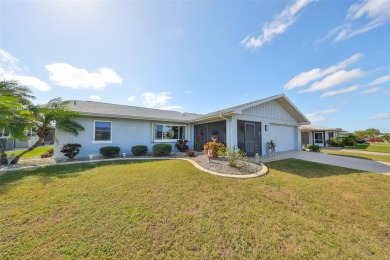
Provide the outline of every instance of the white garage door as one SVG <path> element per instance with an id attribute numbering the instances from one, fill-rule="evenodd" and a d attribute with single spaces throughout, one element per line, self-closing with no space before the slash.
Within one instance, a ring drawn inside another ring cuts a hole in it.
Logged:
<path id="1" fill-rule="evenodd" d="M 276 124 L 271 124 L 270 127 L 270 133 L 272 137 L 271 139 L 275 141 L 276 145 L 276 152 L 295 150 L 297 149 L 298 139 L 297 127 L 293 126 L 282 125 Z"/>

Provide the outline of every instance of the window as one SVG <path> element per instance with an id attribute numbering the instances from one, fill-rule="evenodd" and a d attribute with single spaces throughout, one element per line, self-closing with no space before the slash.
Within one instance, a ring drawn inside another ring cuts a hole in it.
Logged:
<path id="1" fill-rule="evenodd" d="M 112 130 L 112 123 L 108 121 L 94 121 L 94 140 L 92 141 L 105 142 L 111 142 Z"/>
<path id="2" fill-rule="evenodd" d="M 185 126 L 169 125 L 156 124 L 154 127 L 154 139 L 155 141 L 164 140 L 169 140 L 186 139 L 185 130 Z"/>
<path id="3" fill-rule="evenodd" d="M 314 135 L 314 143 L 317 144 L 323 144 L 324 142 L 323 137 L 323 133 L 321 132 L 315 132 Z"/>
<path id="4" fill-rule="evenodd" d="M 334 137 L 334 132 L 330 132 L 328 133 L 329 139 Z"/>

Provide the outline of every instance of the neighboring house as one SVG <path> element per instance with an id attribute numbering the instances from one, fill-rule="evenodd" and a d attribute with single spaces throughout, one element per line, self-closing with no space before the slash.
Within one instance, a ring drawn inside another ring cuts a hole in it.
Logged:
<path id="1" fill-rule="evenodd" d="M 79 112 L 82 116 L 76 119 L 85 129 L 76 137 L 72 135 L 56 130 L 54 158 L 65 159 L 60 152 L 61 147 L 68 143 L 78 143 L 82 145 L 79 156 L 98 155 L 100 147 L 109 146 L 119 146 L 122 153 L 130 153 L 133 145 L 146 145 L 150 153 L 154 144 L 161 143 L 172 143 L 173 149 L 177 139 L 186 139 L 190 148 L 195 150 L 202 149 L 204 144 L 210 141 L 212 137 L 232 148 L 237 146 L 251 157 L 257 153 L 261 155 L 267 154 L 266 142 L 272 139 L 276 144 L 276 152 L 300 149 L 301 143 L 299 125 L 310 124 L 308 120 L 292 103 L 284 94 L 279 95 L 214 112 L 204 115 L 121 105 L 87 101 L 72 100 L 69 105 L 70 109 Z"/>
<path id="2" fill-rule="evenodd" d="M 33 145 L 38 139 L 38 136 L 34 136 L 31 132 L 27 133 L 26 132 L 27 140 L 25 141 L 19 140 L 11 138 L 11 135 L 5 130 L 0 129 L 0 141 L 6 151 L 9 151 L 17 149 L 26 149 Z M 45 139 L 43 145 L 52 145 L 54 141 L 54 129 L 50 131 L 48 135 Z"/>
<path id="3" fill-rule="evenodd" d="M 327 145 L 326 141 L 333 137 L 338 137 L 341 133 L 345 133 L 347 131 L 345 131 L 338 129 L 329 128 L 321 126 L 309 125 L 303 125 L 300 127 L 301 133 L 301 139 L 302 145 L 312 144 L 314 145 L 323 146 L 327 146 Z"/>

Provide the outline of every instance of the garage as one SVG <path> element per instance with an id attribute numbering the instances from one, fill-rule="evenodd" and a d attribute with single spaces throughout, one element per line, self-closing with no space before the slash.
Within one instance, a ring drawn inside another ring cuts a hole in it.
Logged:
<path id="1" fill-rule="evenodd" d="M 297 127 L 295 126 L 284 125 L 278 124 L 270 124 L 270 135 L 272 140 L 275 141 L 276 145 L 276 152 L 286 151 L 293 150 L 297 150 L 298 148 L 298 136 Z"/>

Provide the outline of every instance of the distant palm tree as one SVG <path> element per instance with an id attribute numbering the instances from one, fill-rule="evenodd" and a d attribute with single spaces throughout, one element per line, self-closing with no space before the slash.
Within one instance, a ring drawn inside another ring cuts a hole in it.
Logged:
<path id="1" fill-rule="evenodd" d="M 43 142 L 45 137 L 48 135 L 50 130 L 55 128 L 60 131 L 66 132 L 72 134 L 76 136 L 79 134 L 79 131 L 85 131 L 84 127 L 73 119 L 79 116 L 77 112 L 69 110 L 67 107 L 68 101 L 64 101 L 60 98 L 56 98 L 48 102 L 48 104 L 44 106 L 35 106 L 30 109 L 33 116 L 34 120 L 31 121 L 31 125 L 32 132 L 38 136 L 38 139 L 35 144 L 30 147 L 17 156 L 15 158 L 11 163 L 16 164 L 23 155 L 33 150 L 37 147 Z"/>
<path id="2" fill-rule="evenodd" d="M 31 99 L 35 99 L 31 91 L 28 87 L 21 85 L 16 81 L 0 81 L 0 131 L 4 130 L 10 133 L 12 138 L 17 139 L 26 139 L 24 131 L 28 123 L 31 118 L 30 107 L 32 107 Z M 0 141 L 0 164 L 7 164 L 7 156 L 5 152 L 4 147 Z"/>

